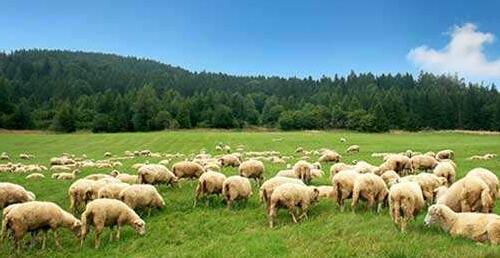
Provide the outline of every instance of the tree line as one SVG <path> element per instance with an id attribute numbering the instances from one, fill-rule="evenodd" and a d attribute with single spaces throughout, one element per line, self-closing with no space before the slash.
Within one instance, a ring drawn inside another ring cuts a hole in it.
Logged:
<path id="1" fill-rule="evenodd" d="M 346 76 L 323 77 L 319 79 L 254 76 L 235 76 L 219 73 L 193 72 L 151 60 L 97 53 L 32 49 L 0 54 L 0 128 L 15 129 L 39 129 L 69 132 L 77 130 L 88 130 L 102 132 L 146 131 L 185 128 L 235 128 L 258 127 L 280 128 L 284 130 L 327 129 L 333 128 L 372 132 L 382 132 L 394 129 L 410 130 L 439 129 L 500 130 L 500 96 L 495 86 L 469 83 L 454 76 L 439 76 L 422 72 L 416 78 L 410 74 L 384 74 L 377 76 L 370 73 L 357 74 L 352 72 Z"/>

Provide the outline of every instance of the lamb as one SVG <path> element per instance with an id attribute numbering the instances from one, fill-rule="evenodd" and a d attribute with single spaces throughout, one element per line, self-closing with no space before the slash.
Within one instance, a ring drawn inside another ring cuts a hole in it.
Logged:
<path id="1" fill-rule="evenodd" d="M 465 175 L 468 176 L 476 176 L 483 180 L 488 186 L 493 200 L 500 197 L 499 186 L 499 181 L 497 176 L 492 172 L 486 169 L 482 168 L 475 168 L 470 171 Z"/>
<path id="2" fill-rule="evenodd" d="M 456 173 L 454 163 L 450 162 L 439 162 L 435 168 L 433 170 L 433 174 L 440 177 L 446 178 L 448 186 L 455 182 Z"/>
<path id="3" fill-rule="evenodd" d="M 346 151 L 348 153 L 358 153 L 360 148 L 359 145 L 352 145 L 348 147 Z"/>
<path id="4" fill-rule="evenodd" d="M 392 170 L 389 170 L 385 172 L 381 175 L 382 180 L 383 179 L 387 186 L 389 186 L 389 187 L 396 183 L 398 183 L 400 179 L 400 177 L 396 172 Z"/>
<path id="5" fill-rule="evenodd" d="M 222 195 L 226 201 L 228 210 L 230 209 L 232 204 L 235 200 L 244 199 L 248 199 L 252 194 L 252 190 L 250 182 L 247 178 L 239 176 L 229 176 L 223 183 Z"/>
<path id="6" fill-rule="evenodd" d="M 105 185 L 99 189 L 97 196 L 97 198 L 119 199 L 120 199 L 120 195 L 121 191 L 130 185 L 126 183 L 111 183 Z"/>
<path id="7" fill-rule="evenodd" d="M 261 161 L 255 160 L 248 160 L 241 163 L 238 170 L 240 176 L 249 178 L 253 178 L 257 181 L 257 185 L 260 185 L 264 178 L 263 176 L 265 172 L 265 168 L 263 163 Z"/>
<path id="8" fill-rule="evenodd" d="M 186 161 L 182 161 L 174 164 L 172 168 L 172 171 L 176 177 L 181 178 L 199 178 L 205 171 L 203 167 L 199 164 L 194 162 Z"/>
<path id="9" fill-rule="evenodd" d="M 143 184 L 165 184 L 169 185 L 174 186 L 178 183 L 178 177 L 164 166 L 162 165 L 152 164 L 150 165 L 145 165 L 140 168 L 138 172 L 138 183 Z"/>
<path id="10" fill-rule="evenodd" d="M 290 183 L 286 183 L 277 187 L 274 191 L 271 196 L 270 204 L 268 212 L 269 227 L 273 229 L 274 220 L 277 214 L 277 209 L 280 207 L 287 207 L 290 214 L 294 223 L 297 223 L 296 212 L 296 207 L 300 208 L 300 212 L 299 219 L 303 218 L 307 218 L 307 212 L 310 206 L 315 203 L 318 199 L 319 191 L 316 187 L 312 187 L 308 186 Z"/>
<path id="11" fill-rule="evenodd" d="M 138 182 L 138 175 L 132 175 L 124 173 L 120 173 L 119 171 L 115 170 L 114 170 L 109 174 L 124 183 L 131 184 L 137 184 Z"/>
<path id="12" fill-rule="evenodd" d="M 341 157 L 341 155 L 334 151 L 330 150 L 325 150 L 322 154 L 322 155 L 318 160 L 318 162 L 333 162 L 335 163 L 340 161 Z"/>
<path id="13" fill-rule="evenodd" d="M 233 154 L 227 154 L 225 155 L 224 155 L 218 159 L 219 164 L 223 167 L 229 166 L 230 167 L 239 167 L 241 163 L 239 157 Z"/>
<path id="14" fill-rule="evenodd" d="M 455 212 L 445 205 L 436 204 L 429 207 L 428 212 L 424 220 L 424 224 L 428 226 L 435 224 L 439 225 L 444 230 L 454 236 L 460 236 L 468 238 L 478 242 L 489 242 L 493 245 L 497 245 L 500 244 L 500 216 L 495 214 L 485 214 L 464 212 L 460 213 Z"/>
<path id="15" fill-rule="evenodd" d="M 0 210 L 7 206 L 11 204 L 28 202 L 33 201 L 37 198 L 32 192 L 28 191 L 23 187 L 19 185 L 11 183 L 4 182 L 0 184 Z"/>
<path id="16" fill-rule="evenodd" d="M 351 169 L 355 167 L 352 165 L 347 164 L 340 162 L 331 166 L 330 171 L 330 173 L 332 177 L 339 172 L 343 170 Z"/>
<path id="17" fill-rule="evenodd" d="M 305 183 L 306 183 L 310 182 L 312 178 L 311 171 L 313 168 L 313 167 L 309 162 L 301 160 L 294 164 L 294 165 L 292 169 L 295 173 L 295 175 Z"/>
<path id="18" fill-rule="evenodd" d="M 62 248 L 60 244 L 57 229 L 60 227 L 64 227 L 69 229 L 78 237 L 80 236 L 81 228 L 81 222 L 72 215 L 60 208 L 57 204 L 50 202 L 31 201 L 26 203 L 18 204 L 13 208 L 8 211 L 3 219 L 2 224 L 3 225 L 2 232 L 5 233 L 10 229 L 13 233 L 14 248 L 19 249 L 19 243 L 27 232 L 30 232 L 49 229 L 53 230 L 56 245 L 60 248 Z"/>
<path id="19" fill-rule="evenodd" d="M 153 207 L 156 208 L 161 209 L 165 206 L 165 202 L 154 186 L 150 185 L 137 184 L 135 185 L 131 185 L 125 188 L 120 192 L 119 196 L 120 200 L 127 204 L 130 208 L 134 209 L 139 209 L 146 208 L 148 212 L 148 216 L 150 216 L 151 210 Z"/>
<path id="20" fill-rule="evenodd" d="M 454 157 L 454 152 L 452 150 L 446 149 L 448 150 L 442 150 L 437 153 L 436 152 L 435 158 L 438 160 L 450 159 L 451 161 Z"/>
<path id="21" fill-rule="evenodd" d="M 413 156 L 410 160 L 411 162 L 412 170 L 431 170 L 435 168 L 438 164 L 438 160 L 430 156 L 426 155 L 415 155 L 417 156 Z"/>
<path id="22" fill-rule="evenodd" d="M 408 221 L 412 220 L 419 212 L 423 208 L 425 204 L 421 188 L 416 182 L 402 182 L 394 185 L 390 188 L 389 193 L 389 201 L 390 213 L 392 220 L 394 224 L 400 227 L 401 232 L 405 232 L 407 225 Z"/>
<path id="23" fill-rule="evenodd" d="M 225 175 L 221 173 L 212 171 L 208 171 L 202 174 L 198 180 L 198 184 L 196 188 L 194 206 L 196 206 L 197 202 L 201 196 L 206 198 L 209 194 L 214 194 L 218 195 L 222 193 L 223 184 L 226 179 Z M 206 199 L 206 204 L 208 207 L 208 199 Z"/>
<path id="24" fill-rule="evenodd" d="M 39 173 L 32 173 L 28 175 L 25 178 L 28 180 L 39 180 L 45 178 L 45 176 L 43 174 Z"/>
<path id="25" fill-rule="evenodd" d="M 270 198 L 274 190 L 279 186 L 286 183 L 293 183 L 301 185 L 305 185 L 303 181 L 296 178 L 284 177 L 280 176 L 276 176 L 272 178 L 271 178 L 263 183 L 260 188 L 259 191 L 259 200 L 264 203 L 266 203 L 266 207 L 269 208 L 270 202 Z"/>
<path id="26" fill-rule="evenodd" d="M 429 173 L 419 173 L 421 174 L 407 176 L 400 179 L 402 181 L 412 181 L 417 183 L 420 185 L 424 198 L 424 199 L 429 205 L 433 203 L 434 193 L 435 189 L 436 189 L 441 186 L 443 186 L 447 184 L 447 180 L 443 177 L 439 177 L 433 174 Z"/>
<path id="27" fill-rule="evenodd" d="M 488 185 L 480 178 L 476 176 L 467 176 L 453 183 L 446 191 L 439 191 L 436 197 L 436 204 L 444 204 L 456 212 L 480 212 L 487 213 L 491 212 L 494 207 L 494 202 Z"/>
<path id="28" fill-rule="evenodd" d="M 383 179 L 375 174 L 368 173 L 366 174 L 361 174 L 357 175 L 354 179 L 352 198 L 351 208 L 353 212 L 357 204 L 359 197 L 366 201 L 365 207 L 367 211 L 370 208 L 375 204 L 377 204 L 377 212 L 379 213 L 382 207 L 382 204 L 386 201 L 388 193 L 387 187 Z"/>
<path id="29" fill-rule="evenodd" d="M 140 236 L 145 235 L 146 231 L 145 226 L 145 222 L 138 216 L 134 210 L 130 208 L 124 203 L 118 200 L 110 199 L 97 199 L 87 204 L 86 208 L 81 217 L 82 227 L 81 246 L 83 246 L 86 237 L 89 231 L 89 228 L 92 224 L 95 228 L 95 243 L 94 245 L 96 249 L 100 247 L 100 236 L 105 226 L 109 226 L 112 231 L 115 225 L 117 226 L 115 238 L 119 241 L 121 229 L 123 225 L 130 225 Z M 113 231 L 111 234 L 111 240 L 113 237 Z"/>
<path id="30" fill-rule="evenodd" d="M 360 174 L 354 170 L 343 170 L 338 173 L 334 176 L 332 178 L 333 192 L 332 190 L 333 199 L 337 204 L 342 212 L 344 209 L 344 201 L 352 196 L 355 178 Z"/>

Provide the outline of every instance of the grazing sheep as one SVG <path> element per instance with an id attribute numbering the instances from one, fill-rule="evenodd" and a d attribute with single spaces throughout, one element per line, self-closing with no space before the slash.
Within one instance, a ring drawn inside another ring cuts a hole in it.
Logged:
<path id="1" fill-rule="evenodd" d="M 394 171 L 400 175 L 405 175 L 409 173 L 412 169 L 410 158 L 407 157 L 403 155 L 397 154 L 390 154 L 392 155 L 385 156 L 384 160 L 385 160 L 374 173 L 378 175 L 380 175 L 385 172 L 389 170 L 393 170 Z"/>
<path id="2" fill-rule="evenodd" d="M 347 139 L 343 137 L 341 137 L 340 140 L 340 142 L 345 144 L 346 142 L 347 144 Z"/>
<path id="3" fill-rule="evenodd" d="M 117 226 L 116 231 L 116 239 L 119 240 L 121 229 L 123 225 L 129 225 L 141 236 L 146 233 L 145 222 L 136 214 L 134 210 L 130 208 L 124 203 L 118 200 L 110 199 L 97 199 L 87 204 L 86 208 L 81 217 L 82 227 L 81 246 L 83 246 L 85 239 L 91 225 L 95 226 L 95 249 L 99 248 L 100 244 L 100 236 L 105 226 L 109 226 L 112 231 L 115 225 Z M 113 231 L 111 234 L 111 240 L 113 237 Z"/>
<path id="4" fill-rule="evenodd" d="M 444 204 L 456 212 L 480 212 L 487 213 L 491 212 L 494 207 L 494 199 L 493 199 L 488 185 L 480 178 L 476 176 L 467 176 L 453 183 L 446 191 L 440 190 L 436 196 L 436 204 Z"/>
<path id="5" fill-rule="evenodd" d="M 301 147 L 297 147 L 295 151 L 295 153 L 303 153 L 304 151 L 305 150 Z"/>
<path id="6" fill-rule="evenodd" d="M 74 168 L 64 165 L 55 165 L 51 167 L 50 168 L 49 170 L 54 173 L 69 173 L 74 170 L 72 169 Z"/>
<path id="7" fill-rule="evenodd" d="M 346 151 L 346 153 L 359 153 L 359 149 L 360 149 L 359 145 L 352 145 L 348 147 Z"/>
<path id="8" fill-rule="evenodd" d="M 447 180 L 443 177 L 439 177 L 433 174 L 429 173 L 421 173 L 417 175 L 406 176 L 400 179 L 402 181 L 412 181 L 418 183 L 420 186 L 425 200 L 429 205 L 433 203 L 434 196 L 434 192 L 438 187 L 447 185 Z"/>
<path id="9" fill-rule="evenodd" d="M 454 159 L 454 152 L 452 150 L 446 149 L 448 150 L 442 150 L 438 152 L 435 156 L 436 159 L 439 160 L 449 159 L 452 160 Z"/>
<path id="10" fill-rule="evenodd" d="M 486 169 L 482 168 L 475 168 L 470 171 L 465 175 L 468 176 L 476 176 L 483 180 L 488 186 L 490 190 L 492 197 L 493 200 L 500 197 L 499 186 L 499 181 L 497 176 L 492 172 Z"/>
<path id="11" fill-rule="evenodd" d="M 101 188 L 108 184 L 113 183 L 121 183 L 118 179 L 112 178 L 105 178 L 97 180 L 83 179 L 78 179 L 69 187 L 68 192 L 68 196 L 70 200 L 70 210 L 75 213 L 80 211 L 83 205 L 87 204 L 90 201 L 98 198 L 98 193 Z"/>
<path id="12" fill-rule="evenodd" d="M 417 155 L 415 156 L 414 156 L 410 159 L 412 168 L 413 171 L 418 170 L 423 170 L 425 171 L 434 169 L 438 164 L 438 160 L 430 156 L 426 155 Z"/>
<path id="13" fill-rule="evenodd" d="M 104 155 L 104 157 L 112 157 L 112 153 L 110 152 L 105 152 Z"/>
<path id="14" fill-rule="evenodd" d="M 2 232 L 4 233 L 11 229 L 13 233 L 14 248 L 19 249 L 19 243 L 27 232 L 31 232 L 50 229 L 53 231 L 56 245 L 60 248 L 62 248 L 60 244 L 57 229 L 60 227 L 64 227 L 69 229 L 78 237 L 80 236 L 81 228 L 81 222 L 72 215 L 60 208 L 57 204 L 50 202 L 31 201 L 26 203 L 18 204 L 13 208 L 8 211 L 3 219 L 2 224 L 3 225 Z"/>
<path id="15" fill-rule="evenodd" d="M 19 185 L 11 183 L 4 182 L 0 182 L 0 210 L 7 206 L 12 204 L 19 203 L 34 201 L 36 197 L 32 192 L 28 191 L 23 187 Z"/>
<path id="16" fill-rule="evenodd" d="M 94 181 L 99 180 L 105 178 L 114 178 L 110 175 L 106 174 L 95 173 L 97 174 L 91 174 L 83 178 L 91 180 L 96 180 Z"/>
<path id="17" fill-rule="evenodd" d="M 464 212 L 460 213 L 455 212 L 445 205 L 436 204 L 429 207 L 428 212 L 424 220 L 424 224 L 428 226 L 435 224 L 437 224 L 444 230 L 453 236 L 460 236 L 468 238 L 478 242 L 489 242 L 493 245 L 497 245 L 500 244 L 500 216 L 495 214 L 485 214 Z"/>
<path id="18" fill-rule="evenodd" d="M 354 170 L 343 170 L 338 173 L 332 177 L 333 195 L 333 199 L 337 204 L 340 208 L 341 211 L 344 211 L 344 201 L 352 196 L 355 178 L 360 174 Z"/>
<path id="19" fill-rule="evenodd" d="M 351 209 L 354 211 L 357 204 L 359 198 L 360 198 L 366 201 L 365 209 L 367 210 L 377 203 L 377 212 L 380 212 L 382 205 L 387 199 L 388 191 L 387 187 L 383 179 L 375 174 L 368 173 L 366 174 L 361 174 L 357 175 L 354 179 L 352 198 Z"/>
<path id="20" fill-rule="evenodd" d="M 282 170 L 278 171 L 275 177 L 281 177 L 294 178 L 298 179 L 299 178 L 298 175 L 296 175 L 295 171 L 291 169 L 285 169 L 287 170 Z"/>
<path id="21" fill-rule="evenodd" d="M 98 193 L 97 198 L 102 198 L 115 199 L 119 200 L 121 191 L 130 185 L 126 183 L 111 183 L 105 185 L 99 189 Z"/>
<path id="22" fill-rule="evenodd" d="M 124 173 L 120 173 L 119 171 L 115 170 L 114 170 L 109 174 L 124 183 L 131 184 L 137 184 L 138 182 L 138 175 L 132 175 Z"/>
<path id="23" fill-rule="evenodd" d="M 378 171 L 378 167 L 368 163 L 364 161 L 357 161 L 353 169 L 360 173 L 373 173 Z"/>
<path id="24" fill-rule="evenodd" d="M 5 152 L 3 152 L 0 156 L 0 160 L 11 160 L 10 156 Z"/>
<path id="25" fill-rule="evenodd" d="M 239 176 L 229 176 L 223 183 L 223 187 L 222 194 L 227 203 L 227 208 L 230 209 L 233 201 L 240 199 L 248 199 L 252 194 L 252 190 L 250 182 L 247 178 Z"/>
<path id="26" fill-rule="evenodd" d="M 206 172 L 207 171 L 209 170 L 214 171 L 220 171 L 221 168 L 220 167 L 216 162 L 210 162 L 208 163 L 203 166 Z"/>
<path id="27" fill-rule="evenodd" d="M 312 179 L 320 178 L 324 176 L 324 172 L 323 171 L 319 169 L 313 168 L 313 170 L 312 168 L 310 172 L 311 176 L 311 180 Z"/>
<path id="28" fill-rule="evenodd" d="M 178 182 L 178 177 L 164 166 L 162 165 L 153 164 L 149 165 L 145 165 L 140 168 L 138 172 L 138 184 L 165 184 L 173 186 Z"/>
<path id="29" fill-rule="evenodd" d="M 74 180 L 76 178 L 76 174 L 78 171 L 79 170 L 74 170 L 70 173 L 64 173 L 66 172 L 58 173 L 53 173 L 51 177 L 57 180 Z"/>
<path id="30" fill-rule="evenodd" d="M 333 162 L 335 163 L 340 161 L 341 157 L 341 155 L 334 151 L 330 150 L 325 150 L 322 154 L 322 155 L 318 160 L 318 162 Z"/>
<path id="31" fill-rule="evenodd" d="M 346 170 L 354 168 L 354 166 L 352 165 L 347 164 L 340 162 L 339 163 L 333 164 L 330 169 L 330 173 L 332 177 L 339 172 L 343 170 Z"/>
<path id="32" fill-rule="evenodd" d="M 321 185 L 323 186 L 316 186 L 319 192 L 318 198 L 324 198 L 329 199 L 333 198 L 333 187 L 331 186 L 325 185 Z"/>
<path id="33" fill-rule="evenodd" d="M 39 173 L 32 173 L 28 175 L 25 178 L 28 180 L 39 180 L 45 178 L 45 176 L 43 174 Z"/>
<path id="34" fill-rule="evenodd" d="M 223 167 L 239 167 L 241 163 L 240 159 L 237 155 L 231 154 L 228 154 L 224 155 L 218 159 L 218 163 Z"/>
<path id="35" fill-rule="evenodd" d="M 425 153 L 422 155 L 430 156 L 435 158 L 436 157 L 436 153 L 432 151 L 429 151 Z"/>
<path id="36" fill-rule="evenodd" d="M 270 199 L 270 203 L 268 211 L 268 216 L 269 224 L 270 228 L 273 228 L 274 220 L 277 214 L 277 209 L 280 207 L 287 207 L 292 218 L 294 223 L 297 223 L 297 219 L 296 216 L 299 215 L 298 220 L 304 217 L 307 218 L 307 212 L 310 206 L 315 203 L 318 199 L 319 194 L 319 190 L 315 187 L 291 183 L 286 183 L 277 187 L 273 192 Z M 300 208 L 300 215 L 296 213 L 296 208 Z"/>
<path id="37" fill-rule="evenodd" d="M 400 177 L 396 172 L 392 170 L 387 170 L 389 171 L 385 171 L 381 176 L 381 177 L 384 181 L 389 188 L 391 186 L 399 181 Z"/>
<path id="38" fill-rule="evenodd" d="M 203 167 L 199 164 L 194 162 L 186 161 L 182 161 L 174 164 L 172 168 L 172 171 L 176 177 L 181 178 L 199 178 L 205 171 Z"/>
<path id="39" fill-rule="evenodd" d="M 433 170 L 433 174 L 440 177 L 446 178 L 448 186 L 455 182 L 456 173 L 454 163 L 448 162 L 439 162 L 435 168 Z"/>
<path id="40" fill-rule="evenodd" d="M 389 201 L 390 213 L 392 220 L 394 224 L 400 227 L 401 232 L 405 232 L 408 221 L 412 220 L 419 212 L 423 208 L 425 204 L 421 188 L 416 182 L 407 182 L 409 181 L 395 184 L 390 188 L 389 193 Z"/>
<path id="41" fill-rule="evenodd" d="M 490 153 L 486 154 L 481 156 L 482 155 L 474 155 L 466 159 L 471 160 L 489 160 L 494 158 L 498 155 L 496 154 L 491 154 Z"/>
<path id="42" fill-rule="evenodd" d="M 260 185 L 264 178 L 263 176 L 265 172 L 265 168 L 264 164 L 260 161 L 256 160 L 248 160 L 241 163 L 238 170 L 240 176 L 249 178 L 253 178 L 257 181 L 257 185 Z"/>
<path id="43" fill-rule="evenodd" d="M 196 206 L 198 200 L 202 197 L 206 197 L 211 194 L 215 194 L 217 195 L 222 194 L 223 183 L 226 179 L 225 175 L 221 173 L 212 171 L 207 171 L 200 176 L 198 180 L 198 184 L 196 188 L 195 195 L 195 200 L 193 206 Z M 208 197 L 206 200 L 206 204 L 208 207 Z"/>
<path id="44" fill-rule="evenodd" d="M 309 183 L 310 182 L 312 178 L 311 171 L 313 168 L 313 167 L 309 162 L 301 160 L 294 164 L 294 165 L 292 169 L 295 173 L 295 175 L 305 183 Z"/>
<path id="45" fill-rule="evenodd" d="M 133 209 L 139 209 L 146 208 L 148 212 L 148 216 L 150 216 L 151 210 L 153 207 L 156 208 L 161 209 L 165 206 L 165 202 L 154 186 L 141 184 L 137 184 L 135 185 L 131 185 L 125 188 L 121 191 L 119 195 L 119 199 Z"/>
<path id="46" fill-rule="evenodd" d="M 293 183 L 301 185 L 305 185 L 304 182 L 299 179 L 295 178 L 286 177 L 280 176 L 275 176 L 264 182 L 261 186 L 259 190 L 259 197 L 260 201 L 266 203 L 266 207 L 269 208 L 270 200 L 270 198 L 274 190 L 279 186 L 286 183 Z"/>

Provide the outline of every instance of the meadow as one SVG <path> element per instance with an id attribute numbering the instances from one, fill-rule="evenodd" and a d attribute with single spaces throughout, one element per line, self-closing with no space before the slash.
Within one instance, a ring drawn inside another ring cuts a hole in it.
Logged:
<path id="1" fill-rule="evenodd" d="M 392 223 L 387 208 L 379 214 L 358 209 L 355 213 L 347 209 L 342 214 L 331 200 L 322 200 L 309 211 L 309 218 L 293 225 L 286 210 L 280 210 L 274 229 L 269 229 L 265 209 L 258 201 L 258 187 L 253 183 L 254 194 L 248 202 L 236 204 L 232 210 L 227 210 L 221 200 L 212 197 L 208 208 L 202 203 L 193 208 L 195 181 L 183 181 L 175 188 L 163 186 L 159 188 L 167 206 L 161 211 L 157 210 L 145 218 L 148 233 L 142 237 L 135 234 L 131 228 L 125 226 L 120 241 L 109 242 L 109 229 L 103 233 L 100 250 L 93 249 L 93 230 L 81 250 L 75 237 L 67 230 L 61 229 L 63 251 L 55 247 L 51 234 L 45 250 L 23 248 L 19 256 L 59 257 L 297 257 L 500 257 L 500 246 L 479 245 L 467 239 L 453 238 L 438 228 L 428 228 L 423 225 L 424 211 L 409 225 L 407 234 L 400 233 Z M 47 165 L 50 158 L 66 152 L 78 155 L 84 154 L 93 159 L 104 159 L 103 154 L 108 151 L 120 156 L 126 151 L 149 149 L 154 152 L 171 153 L 199 153 L 204 147 L 211 154 L 216 154 L 215 145 L 221 141 L 234 147 L 242 143 L 247 151 L 259 151 L 272 150 L 279 151 L 284 155 L 293 155 L 297 159 L 294 150 L 300 146 L 307 150 L 325 147 L 337 150 L 343 155 L 343 161 L 364 160 L 377 165 L 381 163 L 381 158 L 370 157 L 372 152 L 400 152 L 409 149 L 416 151 L 436 151 L 449 148 L 455 151 L 459 178 L 474 167 L 483 167 L 491 170 L 500 176 L 500 158 L 486 161 L 473 161 L 465 159 L 472 155 L 490 153 L 500 154 L 500 135 L 482 135 L 453 132 L 438 132 L 367 134 L 341 131 L 269 132 L 195 131 L 184 131 L 141 133 L 98 134 L 80 133 L 75 134 L 17 133 L 0 133 L 0 152 L 6 151 L 18 162 L 17 154 L 24 152 L 33 153 L 37 157 L 25 163 L 39 163 Z M 38 200 L 53 201 L 67 209 L 70 204 L 66 193 L 71 181 L 56 181 L 47 176 L 41 181 L 26 181 L 24 175 L 0 174 L 0 180 L 21 184 L 36 194 Z M 141 157 L 123 161 L 120 172 L 135 173 L 130 166 L 138 162 L 157 162 L 161 159 Z M 346 145 L 340 143 L 339 137 L 348 138 L 348 144 L 358 144 L 361 148 L 359 154 L 345 154 Z M 276 165 L 266 162 L 266 177 L 270 177 L 286 165 Z M 10 243 L 0 243 L 0 257 L 12 256 Z M 93 173 L 109 173 L 109 169 L 83 169 L 78 178 Z M 312 184 L 330 184 L 328 173 L 330 165 L 324 164 L 325 176 Z M 224 168 L 222 172 L 228 175 L 236 174 L 236 168 Z M 494 212 L 500 215 L 500 201 L 497 201 Z"/>

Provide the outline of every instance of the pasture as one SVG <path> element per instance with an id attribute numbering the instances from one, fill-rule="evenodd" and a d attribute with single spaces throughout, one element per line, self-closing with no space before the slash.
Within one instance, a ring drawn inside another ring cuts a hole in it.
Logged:
<path id="1" fill-rule="evenodd" d="M 149 218 L 142 214 L 147 224 L 147 234 L 142 237 L 135 234 L 131 228 L 125 226 L 120 241 L 109 242 L 109 230 L 104 230 L 100 250 L 93 249 L 93 230 L 82 249 L 73 235 L 67 229 L 60 229 L 63 249 L 58 251 L 50 234 L 45 250 L 23 248 L 20 256 L 57 257 L 270 257 L 343 257 L 350 256 L 371 257 L 500 257 L 500 246 L 479 245 L 467 239 L 453 238 L 436 227 L 428 228 L 423 225 L 424 211 L 411 223 L 406 234 L 400 233 L 392 223 L 386 207 L 379 215 L 360 208 L 354 213 L 349 209 L 341 213 L 331 200 L 322 200 L 309 211 L 309 218 L 293 225 L 286 210 L 280 210 L 274 229 L 269 229 L 265 209 L 258 201 L 258 188 L 252 180 L 254 196 L 247 202 L 236 204 L 232 210 L 227 210 L 220 199 L 213 197 L 208 208 L 202 202 L 193 208 L 194 190 L 197 182 L 183 180 L 174 188 L 161 186 L 160 191 L 166 202 L 166 207 L 162 211 L 155 210 Z M 65 152 L 77 155 L 85 154 L 92 159 L 104 159 L 103 154 L 108 151 L 118 156 L 123 156 L 124 151 L 149 149 L 154 152 L 191 154 L 197 153 L 205 147 L 210 154 L 216 154 L 215 145 L 220 141 L 233 147 L 243 144 L 246 151 L 261 151 L 272 150 L 295 157 L 289 163 L 294 163 L 298 157 L 293 151 L 300 146 L 307 150 L 318 149 L 324 147 L 336 150 L 343 155 L 343 161 L 364 160 L 376 165 L 382 162 L 380 158 L 371 157 L 372 152 L 400 152 L 408 149 L 424 152 L 431 150 L 451 149 L 455 151 L 459 178 L 472 168 L 483 167 L 491 170 L 500 176 L 500 158 L 484 161 L 472 161 L 465 158 L 476 154 L 493 153 L 500 154 L 500 136 L 457 133 L 405 133 L 367 134 L 347 132 L 240 132 L 195 130 L 168 132 L 104 134 L 82 134 L 0 133 L 0 152 L 8 152 L 15 162 L 48 164 L 50 158 Z M 69 205 L 67 190 L 71 182 L 51 180 L 49 172 L 43 172 L 48 174 L 45 179 L 38 181 L 25 181 L 25 175 L 0 173 L 0 180 L 21 184 L 36 194 L 38 200 L 54 201 L 67 210 Z M 158 158 L 138 157 L 123 161 L 124 166 L 118 169 L 122 172 L 135 173 L 130 165 L 148 160 L 152 163 L 159 162 Z M 358 144 L 361 148 L 359 154 L 345 154 L 346 145 L 339 142 L 339 137 L 346 137 L 349 144 Z M 285 166 L 265 162 L 267 179 Z M 316 185 L 329 185 L 329 164 L 324 164 L 325 177 L 312 182 Z M 83 169 L 78 178 L 93 173 L 109 173 L 111 169 Z M 0 258 L 11 255 L 10 243 L 0 243 Z M 21 161 L 17 156 L 23 152 L 31 153 L 37 156 L 29 161 Z M 236 168 L 224 168 L 223 173 L 230 175 L 236 174 Z M 500 201 L 497 201 L 494 213 L 500 214 Z M 311 156 L 311 162 L 318 158 Z"/>

